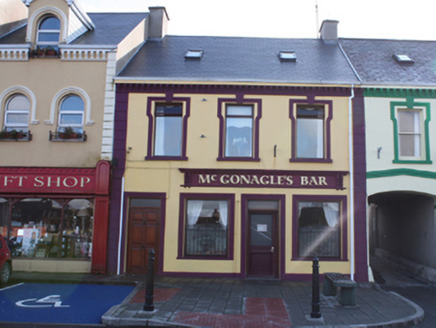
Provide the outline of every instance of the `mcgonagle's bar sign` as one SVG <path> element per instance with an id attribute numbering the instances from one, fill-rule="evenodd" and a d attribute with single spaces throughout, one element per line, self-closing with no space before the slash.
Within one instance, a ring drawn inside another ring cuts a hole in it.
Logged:
<path id="1" fill-rule="evenodd" d="M 185 174 L 183 187 L 227 187 L 232 188 L 236 187 L 251 188 L 308 188 L 331 189 L 343 190 L 343 178 L 349 172 L 341 171 L 305 171 L 261 170 L 238 170 L 194 169 L 178 169 Z"/>

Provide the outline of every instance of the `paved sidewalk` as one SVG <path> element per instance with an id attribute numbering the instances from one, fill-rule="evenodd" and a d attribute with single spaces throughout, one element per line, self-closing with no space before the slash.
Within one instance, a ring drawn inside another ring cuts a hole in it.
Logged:
<path id="1" fill-rule="evenodd" d="M 154 310 L 149 312 L 143 310 L 145 295 L 145 276 L 124 275 L 116 276 L 60 274 L 14 273 L 13 279 L 24 281 L 30 279 L 35 282 L 103 283 L 108 284 L 136 284 L 136 288 L 125 300 L 122 304 L 112 307 L 102 318 L 102 323 L 109 326 L 136 326 L 217 327 L 342 327 L 398 327 L 413 326 L 422 321 L 424 314 L 420 307 L 395 293 L 382 291 L 376 284 L 359 284 L 357 291 L 357 307 L 345 307 L 340 305 L 335 297 L 320 294 L 322 319 L 310 319 L 312 290 L 310 282 L 301 282 L 258 280 L 155 277 Z"/>

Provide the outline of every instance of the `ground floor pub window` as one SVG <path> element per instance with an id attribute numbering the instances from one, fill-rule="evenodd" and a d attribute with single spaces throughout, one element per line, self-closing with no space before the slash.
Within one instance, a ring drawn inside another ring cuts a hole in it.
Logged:
<path id="1" fill-rule="evenodd" d="M 0 202 L 0 223 L 2 223 L 2 233 L 6 238 L 5 229 L 10 233 L 8 237 L 12 255 L 17 258 L 69 258 L 90 260 L 92 255 L 93 227 L 93 217 L 94 207 L 92 199 L 61 199 L 39 198 L 28 198 L 12 202 L 12 207 L 9 226 L 3 222 L 8 222 L 8 211 L 4 208 L 7 203 Z"/>
<path id="2" fill-rule="evenodd" d="M 308 201 L 298 201 L 298 256 L 301 257 L 340 258 L 340 237 L 341 227 L 340 223 L 341 211 L 340 202 L 326 202 L 318 201 L 314 202 Z"/>
<path id="3" fill-rule="evenodd" d="M 227 200 L 199 200 L 190 199 L 186 201 L 185 228 L 185 255 L 190 256 L 219 256 L 224 257 L 228 255 L 228 227 L 229 205 Z"/>

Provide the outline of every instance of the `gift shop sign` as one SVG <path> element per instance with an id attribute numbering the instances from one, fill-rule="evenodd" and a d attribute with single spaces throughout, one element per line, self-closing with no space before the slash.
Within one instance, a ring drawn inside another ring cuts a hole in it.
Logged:
<path id="1" fill-rule="evenodd" d="M 307 188 L 330 189 L 342 190 L 345 189 L 343 185 L 343 178 L 349 172 L 339 171 L 295 171 L 251 170 L 239 170 L 187 169 L 179 169 L 184 175 L 184 183 L 183 187 L 221 187 L 268 188 Z"/>
<path id="2" fill-rule="evenodd" d="M 0 192 L 3 193 L 99 193 L 103 194 L 108 192 L 109 175 L 108 174 L 110 168 L 109 164 L 102 161 L 95 169 L 91 168 L 20 168 L 6 167 L 0 168 Z"/>

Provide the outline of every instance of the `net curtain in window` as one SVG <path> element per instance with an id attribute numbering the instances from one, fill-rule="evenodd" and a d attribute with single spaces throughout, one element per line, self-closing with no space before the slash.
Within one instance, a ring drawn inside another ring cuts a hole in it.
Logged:
<path id="1" fill-rule="evenodd" d="M 220 217 L 219 222 L 223 228 L 226 228 L 228 224 L 228 205 L 227 201 L 214 201 L 192 200 L 187 201 L 187 222 L 188 226 L 192 226 L 196 224 L 202 212 L 205 202 L 210 202 L 217 203 L 218 205 Z"/>

